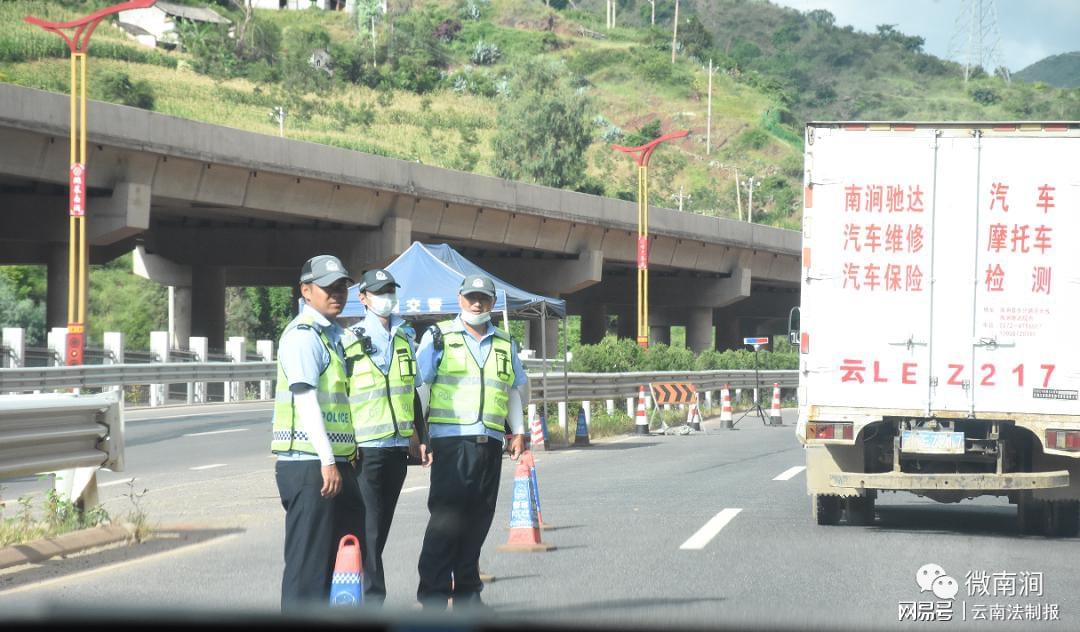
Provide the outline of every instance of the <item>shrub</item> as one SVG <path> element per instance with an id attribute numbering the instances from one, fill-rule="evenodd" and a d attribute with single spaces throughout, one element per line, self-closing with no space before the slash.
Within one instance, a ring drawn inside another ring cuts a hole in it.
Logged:
<path id="1" fill-rule="evenodd" d="M 634 371 L 640 364 L 642 349 L 632 340 L 606 336 L 600 343 L 593 345 L 581 345 L 574 353 L 569 369 L 573 371 L 605 373 Z"/>
<path id="2" fill-rule="evenodd" d="M 471 58 L 473 62 L 478 65 L 490 65 L 496 63 L 501 55 L 498 46 L 493 43 L 487 43 L 480 39 L 475 46 Z"/>
<path id="3" fill-rule="evenodd" d="M 155 99 L 152 86 L 146 80 L 132 81 L 126 73 L 118 71 L 110 71 L 103 74 L 99 81 L 104 99 L 113 102 L 149 110 L 153 110 Z"/>

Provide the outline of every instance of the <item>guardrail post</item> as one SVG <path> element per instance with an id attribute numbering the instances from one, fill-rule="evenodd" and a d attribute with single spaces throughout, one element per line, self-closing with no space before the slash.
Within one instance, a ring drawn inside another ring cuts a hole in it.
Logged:
<path id="1" fill-rule="evenodd" d="M 3 346 L 7 347 L 10 354 L 6 366 L 9 368 L 25 368 L 25 331 L 23 328 L 11 327 L 5 327 L 2 331 L 2 338 Z"/>
<path id="2" fill-rule="evenodd" d="M 226 343 L 226 352 L 231 358 L 232 362 L 239 363 L 245 361 L 245 337 L 229 337 Z M 244 393 L 244 382 L 230 382 L 225 384 L 223 389 L 225 402 L 239 401 L 243 399 Z"/>
<path id="3" fill-rule="evenodd" d="M 741 396 L 742 388 L 735 388 L 734 393 L 733 404 L 738 406 L 741 402 Z"/>
<path id="4" fill-rule="evenodd" d="M 53 355 L 47 363 L 47 366 L 64 366 L 66 363 L 65 359 L 67 327 L 53 327 L 47 334 L 47 348 L 51 351 Z"/>
<path id="5" fill-rule="evenodd" d="M 258 340 L 256 343 L 256 349 L 261 358 L 265 362 L 273 362 L 273 350 L 274 342 L 271 340 Z M 269 380 L 262 380 L 260 383 L 260 399 L 265 401 L 273 398 L 273 393 L 271 389 L 273 383 Z"/>
<path id="6" fill-rule="evenodd" d="M 635 417 L 636 411 L 635 402 L 635 398 L 629 396 L 626 400 L 626 405 L 627 415 L 631 417 L 631 418 Z"/>
<path id="7" fill-rule="evenodd" d="M 705 405 L 707 409 L 711 409 L 712 407 L 713 392 L 710 390 L 705 390 Z"/>
<path id="8" fill-rule="evenodd" d="M 558 409 L 558 420 L 564 436 L 569 441 L 567 418 L 567 404 L 564 400 L 557 403 Z"/>
<path id="9" fill-rule="evenodd" d="M 152 331 L 150 334 L 150 351 L 152 355 L 156 356 L 156 362 L 168 362 L 169 358 L 169 332 L 165 331 Z M 160 406 L 166 403 L 167 395 L 167 385 L 163 384 L 152 384 L 150 387 L 150 406 L 155 407 Z"/>
<path id="10" fill-rule="evenodd" d="M 608 415 L 613 415 L 615 406 L 614 405 L 614 400 L 608 399 L 605 403 L 605 410 Z"/>
<path id="11" fill-rule="evenodd" d="M 195 362 L 208 362 L 208 338 L 204 337 L 189 337 L 189 350 L 195 353 Z M 189 396 L 189 403 L 207 403 L 207 386 L 206 382 L 193 383 L 193 389 L 189 388 L 189 394 L 193 390 L 193 396 Z"/>
<path id="12" fill-rule="evenodd" d="M 591 429 L 591 401 L 582 401 L 581 405 L 584 411 L 585 420 L 586 426 L 586 430 Z M 575 435 L 576 433 L 576 426 L 575 428 Z"/>
<path id="13" fill-rule="evenodd" d="M 110 365 L 124 364 L 124 340 L 122 332 L 104 332 L 103 337 L 103 347 L 105 351 L 105 356 L 103 359 L 103 364 Z M 111 391 L 122 392 L 123 386 L 118 385 L 107 388 Z M 120 400 L 123 401 L 123 396 Z"/>

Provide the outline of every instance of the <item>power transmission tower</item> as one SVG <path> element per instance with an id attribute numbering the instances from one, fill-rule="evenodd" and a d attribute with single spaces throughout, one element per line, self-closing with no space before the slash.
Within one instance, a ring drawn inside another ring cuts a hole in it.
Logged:
<path id="1" fill-rule="evenodd" d="M 976 68 L 989 68 L 989 72 L 993 73 L 1000 69 L 1003 79 L 1008 83 L 1011 79 L 1009 71 L 1003 62 L 999 48 L 1000 34 L 995 0 L 963 0 L 962 8 L 957 20 L 950 47 L 950 56 L 960 62 L 963 66 L 965 83 Z"/>

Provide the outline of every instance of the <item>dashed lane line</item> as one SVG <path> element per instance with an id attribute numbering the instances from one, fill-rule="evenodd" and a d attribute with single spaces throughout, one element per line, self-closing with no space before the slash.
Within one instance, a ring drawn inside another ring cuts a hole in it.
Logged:
<path id="1" fill-rule="evenodd" d="M 225 466 L 228 464 L 223 464 L 217 463 L 219 464 L 212 464 L 193 467 L 189 468 L 190 470 L 195 471 L 199 471 L 212 469 Z"/>
<path id="2" fill-rule="evenodd" d="M 682 550 L 701 550 L 737 515 L 743 510 L 740 508 L 725 508 L 712 518 L 700 529 L 682 544 L 679 548 Z"/>
<path id="3" fill-rule="evenodd" d="M 233 429 L 219 430 L 214 431 L 210 431 L 195 433 L 189 433 L 181 436 L 188 437 L 195 437 L 239 432 L 243 432 L 249 430 L 246 428 L 237 428 Z"/>
<path id="4" fill-rule="evenodd" d="M 785 481 L 789 480 L 803 471 L 807 468 L 804 466 L 794 466 L 785 471 L 772 479 L 772 480 L 777 481 Z"/>
<path id="5" fill-rule="evenodd" d="M 103 483 L 99 483 L 97 486 L 100 488 L 108 487 L 123 484 L 129 483 L 134 480 L 133 476 L 125 479 L 111 481 Z"/>
<path id="6" fill-rule="evenodd" d="M 428 486 L 413 486 L 415 487 L 410 487 L 402 489 L 400 493 L 404 494 L 424 490 L 428 489 Z"/>

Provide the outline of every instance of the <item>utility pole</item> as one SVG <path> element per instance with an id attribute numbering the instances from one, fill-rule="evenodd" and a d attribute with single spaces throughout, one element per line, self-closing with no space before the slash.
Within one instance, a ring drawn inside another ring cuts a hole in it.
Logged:
<path id="1" fill-rule="evenodd" d="M 748 223 L 752 223 L 752 207 L 753 195 L 754 179 L 752 176 L 748 178 L 749 193 L 748 200 L 748 214 L 747 219 Z"/>
<path id="2" fill-rule="evenodd" d="M 275 106 L 272 111 L 272 116 L 279 124 L 279 137 L 284 137 L 284 129 L 285 111 L 284 107 L 280 106 Z"/>
<path id="3" fill-rule="evenodd" d="M 675 9 L 673 25 L 672 54 L 672 62 L 674 65 L 676 56 L 677 34 L 678 21 L 679 7 L 679 0 L 675 0 Z"/>
<path id="4" fill-rule="evenodd" d="M 651 25 L 655 27 L 655 14 L 656 0 L 648 0 L 651 6 Z"/>
<path id="5" fill-rule="evenodd" d="M 683 210 L 683 203 L 684 199 L 689 199 L 693 196 L 690 194 L 683 194 L 684 186 L 680 185 L 679 193 L 672 196 L 673 198 L 677 199 L 678 203 L 678 209 L 681 213 Z"/>
<path id="6" fill-rule="evenodd" d="M 707 117 L 706 142 L 706 154 L 710 156 L 711 150 L 711 110 L 712 92 L 713 70 L 713 63 L 711 57 L 709 61 L 708 78 L 708 94 Z"/>
<path id="7" fill-rule="evenodd" d="M 740 221 L 742 220 L 741 201 L 741 187 L 737 167 L 734 170 L 735 185 L 735 189 L 737 198 L 737 216 Z"/>

